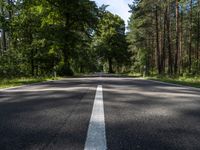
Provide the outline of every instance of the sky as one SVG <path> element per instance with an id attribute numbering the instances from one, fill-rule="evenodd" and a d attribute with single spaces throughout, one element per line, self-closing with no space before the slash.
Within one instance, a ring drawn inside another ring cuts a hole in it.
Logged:
<path id="1" fill-rule="evenodd" d="M 102 4 L 109 5 L 109 7 L 107 7 L 107 10 L 114 14 L 116 14 L 120 16 L 125 22 L 127 27 L 128 21 L 128 20 L 131 14 L 128 12 L 130 9 L 128 5 L 128 4 L 132 4 L 133 0 L 94 0 L 98 6 L 101 6 Z"/>

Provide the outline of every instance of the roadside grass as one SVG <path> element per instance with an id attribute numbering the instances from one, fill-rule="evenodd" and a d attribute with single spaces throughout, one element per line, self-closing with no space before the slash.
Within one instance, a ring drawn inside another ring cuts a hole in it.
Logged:
<path id="1" fill-rule="evenodd" d="M 181 85 L 189 86 L 193 87 L 200 88 L 200 76 L 185 76 L 173 77 L 163 76 L 159 76 L 153 75 L 155 76 L 143 77 L 146 79 L 158 81 L 162 81 L 163 82 L 176 84 Z M 137 77 L 141 77 L 143 78 L 141 74 L 139 73 L 129 73 L 125 75 L 132 77 L 130 76 Z"/>
<path id="2" fill-rule="evenodd" d="M 141 77 L 143 76 L 139 73 L 129 72 L 131 73 L 122 73 L 119 75 L 123 76 L 134 77 Z"/>
<path id="3" fill-rule="evenodd" d="M 39 77 L 35 78 L 31 77 L 30 78 L 26 77 L 22 77 L 20 78 L 10 78 L 12 79 L 4 78 L 0 78 L 0 89 L 2 88 L 6 88 L 18 86 L 29 84 L 37 83 L 45 81 L 54 80 L 56 80 L 60 78 L 58 77 L 54 78 L 50 77 Z"/>
<path id="4" fill-rule="evenodd" d="M 146 77 L 146 79 L 155 80 L 164 82 L 177 84 L 182 85 L 190 86 L 193 87 L 200 88 L 200 77 Z"/>

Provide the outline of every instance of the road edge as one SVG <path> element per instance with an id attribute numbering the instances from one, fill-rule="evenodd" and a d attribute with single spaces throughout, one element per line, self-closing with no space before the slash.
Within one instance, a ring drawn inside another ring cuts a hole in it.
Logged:
<path id="1" fill-rule="evenodd" d="M 173 83 L 166 82 L 157 80 L 148 79 L 142 78 L 145 80 L 146 80 L 158 83 L 165 84 L 166 85 L 170 85 L 178 87 L 183 87 L 191 89 L 198 90 L 200 91 L 200 88 L 190 86 L 184 85 Z"/>

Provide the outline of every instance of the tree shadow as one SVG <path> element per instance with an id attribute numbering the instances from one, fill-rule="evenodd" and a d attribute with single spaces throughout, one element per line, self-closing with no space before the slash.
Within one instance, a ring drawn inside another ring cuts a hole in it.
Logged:
<path id="1" fill-rule="evenodd" d="M 106 131 L 107 141 L 109 149 L 120 150 L 124 149 L 129 150 L 135 149 L 148 150 L 184 150 L 182 149 L 192 150 L 200 148 L 200 128 L 199 124 L 200 120 L 200 107 L 199 90 L 194 90 L 183 87 L 166 85 L 162 85 L 158 83 L 154 83 L 147 81 L 129 80 L 116 82 L 114 81 L 104 81 L 104 99 L 106 126 Z M 167 93 L 170 95 L 163 95 L 163 93 Z"/>
<path id="2" fill-rule="evenodd" d="M 53 90 L 44 91 L 37 89 L 37 91 L 23 91 L 23 88 L 17 88 L 0 92 L 1 99 L 5 98 L 6 99 L 0 102 L 0 149 L 5 150 L 46 149 L 83 149 L 84 143 L 86 138 L 87 130 L 92 109 L 96 85 L 94 89 L 92 84 L 89 86 L 92 88 L 88 88 L 80 90 L 77 89 L 73 91 L 60 90 L 56 91 L 52 89 Z M 54 87 L 60 88 L 73 87 L 76 83 L 71 83 L 70 86 L 66 85 L 68 83 L 61 83 L 57 83 L 52 85 L 52 83 L 42 83 L 43 87 L 49 88 Z M 28 88 L 36 88 L 39 85 L 34 85 Z M 84 84 L 87 82 L 81 82 Z M 21 91 L 14 91 L 19 90 Z"/>

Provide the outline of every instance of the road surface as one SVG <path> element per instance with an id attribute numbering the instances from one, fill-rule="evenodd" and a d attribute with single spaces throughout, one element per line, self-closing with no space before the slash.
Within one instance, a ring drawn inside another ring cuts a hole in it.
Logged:
<path id="1" fill-rule="evenodd" d="M 113 77 L 85 77 L 83 78 L 71 78 L 37 84 L 10 89 L 0 90 L 0 150 L 88 150 L 93 149 L 102 150 L 106 149 L 111 150 L 200 150 L 200 90 L 193 88 L 178 86 L 140 79 Z"/>

